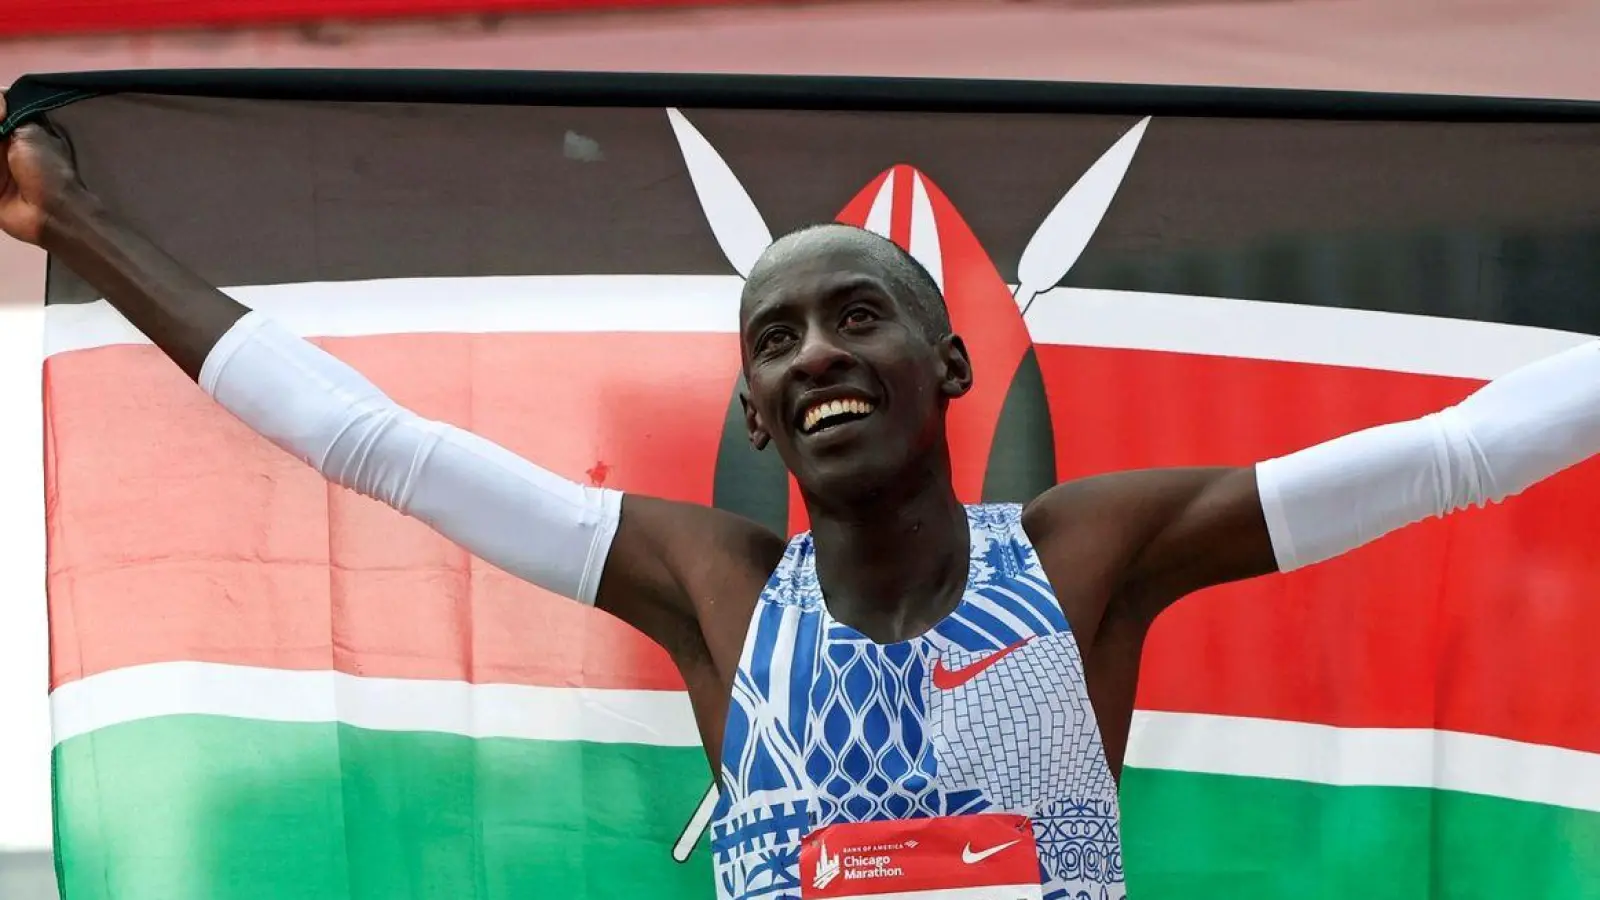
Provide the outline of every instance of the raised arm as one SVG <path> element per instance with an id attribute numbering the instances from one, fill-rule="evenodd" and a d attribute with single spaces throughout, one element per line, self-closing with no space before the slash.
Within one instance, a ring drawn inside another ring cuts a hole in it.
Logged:
<path id="1" fill-rule="evenodd" d="M 7 165 L 0 172 L 0 229 L 17 239 L 43 247 L 66 262 L 75 272 L 104 293 L 112 304 L 189 375 L 197 380 L 209 350 L 249 310 L 210 285 L 119 221 L 80 183 L 64 142 L 33 125 L 23 127 L 2 145 Z M 4 97 L 0 94 L 0 118 L 4 117 Z"/>
<path id="2" fill-rule="evenodd" d="M 1041 554 L 1073 552 L 1065 536 L 1101 542 L 1101 552 L 1117 566 L 1108 602 L 1127 604 L 1135 617 L 1146 620 L 1183 595 L 1212 585 L 1276 571 L 1290 571 L 1338 556 L 1422 519 L 1502 501 L 1551 476 L 1600 453 L 1600 341 L 1594 341 L 1523 367 L 1489 383 L 1456 405 L 1421 418 L 1365 429 L 1252 467 L 1135 471 L 1064 484 L 1042 496 L 1030 514 L 1043 540 Z"/>
<path id="3" fill-rule="evenodd" d="M 752 603 L 767 564 L 781 553 L 781 540 L 743 520 L 715 510 L 643 497 L 575 484 L 459 427 L 425 419 L 397 404 L 355 370 L 225 295 L 120 220 L 80 184 L 63 141 L 30 125 L 2 145 L 6 166 L 0 166 L 0 231 L 45 248 L 102 292 L 110 303 L 224 407 L 257 432 L 335 482 L 417 518 L 479 557 L 527 581 L 572 599 L 605 608 L 665 645 L 682 665 L 704 655 L 696 598 L 704 605 L 721 592 L 718 578 L 737 580 L 750 567 Z M 732 564 L 717 567 L 707 541 L 720 541 Z M 746 555 L 755 565 L 738 566 Z"/>

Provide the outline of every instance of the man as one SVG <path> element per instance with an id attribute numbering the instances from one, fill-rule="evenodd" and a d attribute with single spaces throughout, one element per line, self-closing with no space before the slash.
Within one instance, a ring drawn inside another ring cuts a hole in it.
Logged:
<path id="1" fill-rule="evenodd" d="M 745 412 L 751 444 L 777 452 L 798 482 L 813 528 L 790 540 L 721 510 L 576 485 L 473 435 L 403 410 L 347 366 L 220 293 L 122 222 L 79 181 L 63 143 L 31 125 L 7 141 L 0 181 L 0 231 L 45 248 L 87 280 L 216 400 L 256 431 L 340 484 L 388 503 L 512 574 L 620 617 L 665 647 L 683 676 L 721 792 L 711 834 L 721 897 L 805 897 L 855 879 L 896 878 L 887 856 L 839 851 L 874 843 L 886 821 L 921 844 L 960 847 L 963 864 L 1027 869 L 1031 896 L 1123 896 L 1115 785 L 1127 739 L 1143 639 L 1154 617 L 1180 597 L 1211 585 L 1314 564 L 1423 518 L 1503 499 L 1600 451 L 1600 343 L 1591 343 L 1508 375 L 1439 414 L 1372 429 L 1253 466 L 1122 472 L 1055 486 L 1026 505 L 963 506 L 952 489 L 944 412 L 972 386 L 975 371 L 931 278 L 896 245 L 856 228 L 825 224 L 779 238 L 748 277 L 739 312 Z"/>

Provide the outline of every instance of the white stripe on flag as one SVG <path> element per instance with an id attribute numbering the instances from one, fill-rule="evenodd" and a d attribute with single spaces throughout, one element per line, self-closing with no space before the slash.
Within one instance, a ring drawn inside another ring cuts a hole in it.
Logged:
<path id="1" fill-rule="evenodd" d="M 271 285 L 225 288 L 225 292 L 246 306 L 265 312 L 296 333 L 309 336 L 353 336 L 418 333 L 627 332 L 734 332 L 742 280 L 733 276 L 541 276 L 527 277 L 420 278 Z M 46 306 L 46 355 L 110 345 L 150 343 L 104 300 L 89 304 L 61 304 Z"/>
<path id="2" fill-rule="evenodd" d="M 1537 328 L 1412 315 L 1206 297 L 1061 288 L 1040 295 L 1027 319 L 1035 343 L 1190 353 L 1486 379 L 1585 341 L 1588 336 Z M 611 332 L 734 333 L 742 280 L 735 276 L 532 276 L 331 282 L 230 288 L 228 293 L 306 336 L 343 336 L 415 333 Z M 83 305 L 54 305 L 47 308 L 46 351 L 49 355 L 110 345 L 149 343 L 102 300 Z"/>
<path id="3" fill-rule="evenodd" d="M 1134 716 L 1125 763 L 1126 767 L 1291 780 L 1327 785 L 1406 787 L 1439 789 L 1600 812 L 1600 754 L 1481 735 L 1431 729 L 1345 728 L 1300 722 L 1197 714 L 1139 711 Z"/>
<path id="4" fill-rule="evenodd" d="M 296 723 L 339 722 L 372 730 L 437 732 L 467 736 L 698 747 L 700 742 L 686 695 L 680 692 L 536 687 L 444 681 L 369 678 L 328 671 L 281 670 L 195 662 L 169 662 L 113 670 L 59 687 L 51 695 L 55 744 L 116 724 L 164 716 L 207 715 Z M 1341 728 L 1309 723 L 1197 714 L 1140 711 L 1135 714 L 1126 763 L 1127 767 L 1287 780 L 1339 786 L 1380 786 L 1449 790 L 1600 812 L 1600 754 L 1478 735 L 1428 729 Z"/>
<path id="5" fill-rule="evenodd" d="M 210 715 L 283 722 L 316 723 L 339 722 L 371 730 L 449 733 L 468 737 L 640 744 L 677 747 L 701 746 L 686 693 L 671 691 L 585 689 L 361 677 L 327 670 L 283 670 L 197 662 L 168 662 L 117 669 L 63 685 L 50 694 L 54 744 L 106 727 L 160 716 Z"/>
<path id="6" fill-rule="evenodd" d="M 1057 289 L 1040 296 L 1028 317 L 1028 328 L 1038 343 L 1185 353 L 1349 367 L 1486 380 L 1593 339 L 1586 335 L 1522 326 L 1394 313 L 1232 299 L 1081 289 Z"/>

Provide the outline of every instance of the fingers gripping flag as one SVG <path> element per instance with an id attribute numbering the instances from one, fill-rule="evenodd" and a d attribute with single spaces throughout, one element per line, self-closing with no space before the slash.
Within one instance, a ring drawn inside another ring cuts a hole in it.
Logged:
<path id="1" fill-rule="evenodd" d="M 470 428 L 572 479 L 739 510 L 782 532 L 806 523 L 776 454 L 750 450 L 738 411 L 737 303 L 743 277 L 770 237 L 806 223 L 841 220 L 887 234 L 935 275 L 976 364 L 976 390 L 951 408 L 957 485 L 964 500 L 1024 499 L 1058 480 L 1145 466 L 1246 464 L 1357 428 L 1434 411 L 1499 373 L 1600 332 L 1599 115 L 1587 106 L 1057 86 L 471 73 L 142 73 L 27 77 L 10 97 L 69 138 L 89 186 L 200 274 L 322 344 L 416 411 Z M 46 448 L 57 849 L 66 898 L 630 897 L 710 898 L 712 885 L 703 831 L 710 774 L 680 681 L 663 652 L 614 620 L 518 583 L 386 508 L 330 486 L 216 408 L 70 271 L 52 262 L 47 299 Z M 1323 566 L 1207 592 L 1169 610 L 1149 634 L 1123 791 L 1126 874 L 1138 898 L 1593 896 L 1600 886 L 1600 687 L 1600 574 L 1592 560 L 1600 472 L 1590 463 L 1501 506 L 1422 524 Z"/>

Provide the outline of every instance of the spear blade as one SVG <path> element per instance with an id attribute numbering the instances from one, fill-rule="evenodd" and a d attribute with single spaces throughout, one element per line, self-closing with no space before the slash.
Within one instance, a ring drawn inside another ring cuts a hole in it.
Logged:
<path id="1" fill-rule="evenodd" d="M 770 230 L 745 188 L 717 151 L 678 109 L 668 108 L 667 113 L 698 199 L 720 249 L 738 274 L 746 279 L 760 255 L 772 241 Z"/>
<path id="2" fill-rule="evenodd" d="M 1018 286 L 1016 297 L 1024 312 L 1036 296 L 1056 286 L 1081 256 L 1113 201 L 1150 121 L 1146 116 L 1108 149 L 1062 197 L 1042 222 L 1024 249 L 1018 264 Z"/>

